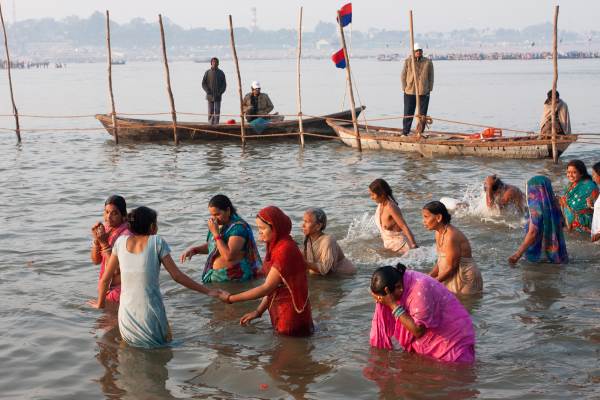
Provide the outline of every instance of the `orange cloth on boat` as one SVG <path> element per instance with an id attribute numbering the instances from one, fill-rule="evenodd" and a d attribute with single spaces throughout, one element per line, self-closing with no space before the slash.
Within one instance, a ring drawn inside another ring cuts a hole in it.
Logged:
<path id="1" fill-rule="evenodd" d="M 380 232 L 385 248 L 397 252 L 404 252 L 408 250 L 407 242 L 405 236 L 400 232 L 385 229 L 381 223 L 381 219 L 382 207 L 379 203 L 375 215 L 375 222 Z"/>

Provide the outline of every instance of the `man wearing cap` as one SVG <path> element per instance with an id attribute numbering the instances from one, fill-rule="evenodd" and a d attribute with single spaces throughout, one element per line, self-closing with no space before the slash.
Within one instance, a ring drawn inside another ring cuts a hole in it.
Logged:
<path id="1" fill-rule="evenodd" d="M 257 81 L 253 81 L 251 87 L 251 92 L 245 95 L 243 102 L 243 108 L 247 121 L 250 122 L 258 118 L 264 118 L 275 108 L 269 97 L 266 93 L 261 93 L 261 84 Z"/>
<path id="2" fill-rule="evenodd" d="M 211 68 L 205 72 L 202 82 L 202 86 L 206 94 L 206 98 L 208 102 L 208 122 L 212 125 L 219 123 L 221 102 L 222 96 L 226 89 L 226 80 L 224 72 L 218 68 L 219 62 L 218 58 L 214 57 L 211 60 Z"/>
<path id="3" fill-rule="evenodd" d="M 401 76 L 402 85 L 404 93 L 404 116 L 410 116 L 415 115 L 416 103 L 416 96 L 418 91 L 420 106 L 419 115 L 427 115 L 430 93 L 433 89 L 434 77 L 434 73 L 433 64 L 431 60 L 423 56 L 423 52 L 421 47 L 418 43 L 414 43 L 415 68 L 417 79 L 417 91 L 415 88 L 415 81 L 412 66 L 412 57 L 408 57 L 405 61 Z M 413 119 L 412 117 L 405 117 L 403 121 L 403 135 L 409 135 Z"/>

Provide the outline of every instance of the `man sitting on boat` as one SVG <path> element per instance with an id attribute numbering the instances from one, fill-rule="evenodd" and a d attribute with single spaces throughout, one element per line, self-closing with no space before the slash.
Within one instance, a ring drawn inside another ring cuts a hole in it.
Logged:
<path id="1" fill-rule="evenodd" d="M 567 104 L 559 98 L 559 92 L 556 90 L 556 108 L 554 113 L 555 123 L 555 127 L 557 135 L 566 134 L 571 134 L 571 128 L 569 112 Z M 548 137 L 552 135 L 552 121 L 551 117 L 552 113 L 551 111 L 552 105 L 552 89 L 547 94 L 547 98 L 544 103 L 543 112 L 540 124 L 540 135 L 543 137 Z"/>
<path id="2" fill-rule="evenodd" d="M 491 209 L 496 207 L 501 210 L 506 208 L 511 204 L 521 215 L 524 211 L 525 197 L 523 193 L 515 186 L 504 183 L 500 178 L 495 175 L 487 176 L 484 182 L 484 187 L 486 198 L 486 206 Z"/>
<path id="3" fill-rule="evenodd" d="M 268 114 L 275 108 L 269 97 L 266 93 L 261 93 L 261 84 L 257 81 L 253 81 L 251 87 L 251 92 L 245 95 L 243 102 L 243 110 L 247 120 L 249 122 L 259 118 L 266 119 Z"/>

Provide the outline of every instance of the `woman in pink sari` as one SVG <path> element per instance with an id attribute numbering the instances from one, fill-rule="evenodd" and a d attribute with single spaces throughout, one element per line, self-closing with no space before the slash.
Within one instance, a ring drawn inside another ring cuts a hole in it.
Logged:
<path id="1" fill-rule="evenodd" d="M 118 237 L 122 235 L 130 235 L 126 218 L 127 214 L 126 207 L 126 201 L 122 196 L 116 195 L 112 195 L 105 202 L 103 218 L 105 223 L 97 222 L 92 228 L 92 234 L 93 240 L 90 255 L 93 264 L 100 264 L 99 280 L 101 279 L 112 251 L 112 247 Z M 121 290 L 121 278 L 119 269 L 117 268 L 110 283 L 106 297 L 106 300 L 115 303 L 119 302 Z"/>
<path id="2" fill-rule="evenodd" d="M 469 314 L 456 297 L 442 284 L 428 275 L 415 271 L 407 270 L 404 265 L 398 263 L 396 267 L 388 266 L 379 268 L 374 272 L 371 282 L 371 293 L 377 303 L 372 322 L 370 342 L 373 347 L 391 349 L 395 347 L 396 341 L 405 351 L 425 355 L 443 361 L 472 363 L 475 359 L 475 334 Z"/>

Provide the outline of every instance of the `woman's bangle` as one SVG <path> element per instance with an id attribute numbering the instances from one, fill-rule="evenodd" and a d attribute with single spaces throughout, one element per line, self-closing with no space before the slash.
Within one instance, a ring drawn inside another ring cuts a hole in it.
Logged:
<path id="1" fill-rule="evenodd" d="M 226 300 L 226 303 L 231 304 L 232 304 L 232 303 L 230 299 L 232 295 L 233 294 L 229 294 Z"/>
<path id="2" fill-rule="evenodd" d="M 214 237 L 215 242 L 216 242 L 222 239 L 222 236 L 220 235 L 218 235 Z"/>
<path id="3" fill-rule="evenodd" d="M 102 251 L 103 252 L 112 250 L 112 247 L 110 246 L 109 246 L 102 248 L 101 252 Z"/>
<path id="4" fill-rule="evenodd" d="M 405 309 L 401 306 L 399 305 L 397 306 L 396 306 L 392 312 L 394 318 L 398 319 L 401 315 L 405 313 Z"/>

